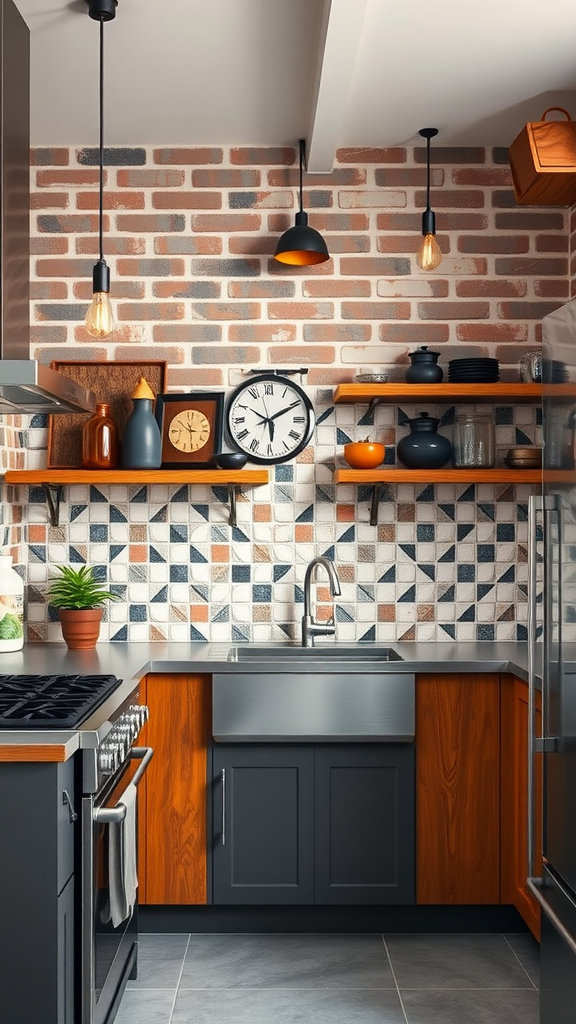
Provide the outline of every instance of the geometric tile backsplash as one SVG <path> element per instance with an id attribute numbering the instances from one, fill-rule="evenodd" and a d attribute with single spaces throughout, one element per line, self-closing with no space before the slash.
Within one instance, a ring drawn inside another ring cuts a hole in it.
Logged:
<path id="1" fill-rule="evenodd" d="M 216 486 L 71 485 L 64 489 L 59 527 L 50 527 L 42 488 L 20 488 L 25 534 L 20 570 L 26 580 L 26 617 L 29 641 L 61 641 L 56 613 L 46 605 L 44 590 L 56 564 L 89 562 L 122 600 L 107 606 L 100 639 L 116 641 L 265 641 L 299 638 L 305 568 L 311 557 L 321 554 L 335 561 L 343 592 L 333 607 L 323 573 L 313 590 L 318 616 L 335 616 L 337 641 L 526 640 L 527 582 L 527 508 L 530 489 L 524 485 L 400 485 L 386 488 L 379 504 L 378 526 L 369 525 L 372 488 L 333 483 L 334 468 L 343 466 L 342 445 L 366 435 L 387 445 L 386 464 L 395 463 L 395 442 L 408 431 L 404 422 L 422 409 L 380 405 L 369 421 L 365 406 L 332 405 L 332 389 L 318 388 L 313 396 L 318 421 L 313 441 L 295 461 L 271 468 L 269 484 L 243 490 L 237 500 L 237 527 L 228 525 L 227 490 Z M 493 408 L 499 465 L 510 444 L 540 443 L 540 410 L 531 406 Z M 29 440 L 34 465 L 40 464 L 47 434 L 41 416 L 30 421 Z M 427 405 L 427 413 L 445 417 L 441 432 L 451 437 L 446 408 Z"/>

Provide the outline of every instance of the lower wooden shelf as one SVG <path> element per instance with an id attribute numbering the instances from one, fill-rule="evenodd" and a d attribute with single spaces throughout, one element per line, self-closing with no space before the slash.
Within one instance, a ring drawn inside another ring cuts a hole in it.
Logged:
<path id="1" fill-rule="evenodd" d="M 49 509 L 51 525 L 59 526 L 59 510 L 63 486 L 73 484 L 132 484 L 136 485 L 155 484 L 203 484 L 220 485 L 227 488 L 230 508 L 229 525 L 236 526 L 236 494 L 241 485 L 252 486 L 266 484 L 269 478 L 267 469 L 244 470 L 194 469 L 144 469 L 128 470 L 124 469 L 102 470 L 72 469 L 41 469 L 37 470 L 7 470 L 3 479 L 5 483 L 16 485 L 37 485 L 43 487 Z"/>
<path id="2" fill-rule="evenodd" d="M 447 483 L 501 483 L 542 485 L 542 469 L 514 470 L 505 468 L 483 469 L 457 469 L 449 467 L 435 470 L 419 470 L 391 467 L 384 467 L 371 470 L 337 469 L 334 474 L 334 483 L 350 483 L 372 485 L 380 483 L 426 483 L 430 484 Z"/>

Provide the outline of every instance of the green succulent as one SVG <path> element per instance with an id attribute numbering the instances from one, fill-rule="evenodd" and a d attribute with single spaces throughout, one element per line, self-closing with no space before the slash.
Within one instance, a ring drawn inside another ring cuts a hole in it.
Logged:
<path id="1" fill-rule="evenodd" d="M 57 566 L 56 568 L 61 574 L 60 578 L 54 580 L 49 586 L 47 592 L 49 604 L 55 608 L 76 609 L 86 609 L 101 606 L 108 600 L 119 600 L 118 596 L 105 589 L 104 584 L 95 578 L 92 567 L 83 564 L 78 570 L 68 566 Z"/>

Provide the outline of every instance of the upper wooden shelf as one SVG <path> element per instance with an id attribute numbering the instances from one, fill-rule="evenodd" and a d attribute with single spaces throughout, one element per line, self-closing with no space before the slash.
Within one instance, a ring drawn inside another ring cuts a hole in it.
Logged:
<path id="1" fill-rule="evenodd" d="M 438 403 L 457 402 L 483 403 L 497 405 L 503 404 L 536 403 L 542 400 L 542 385 L 530 383 L 517 383 L 500 382 L 496 383 L 462 384 L 416 384 L 398 383 L 370 384 L 360 383 L 340 384 L 335 388 L 334 399 L 335 403 L 358 404 L 375 402 L 393 404 L 404 402 L 416 403 L 424 400 Z M 566 385 L 550 385 L 557 394 L 556 387 L 566 387 Z"/>

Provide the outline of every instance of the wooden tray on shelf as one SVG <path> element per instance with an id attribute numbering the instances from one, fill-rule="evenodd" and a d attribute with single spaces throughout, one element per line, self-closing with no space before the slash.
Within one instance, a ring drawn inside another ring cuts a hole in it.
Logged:
<path id="1" fill-rule="evenodd" d="M 81 361 L 52 361 L 52 367 L 95 393 L 97 402 L 108 402 L 121 440 L 126 421 L 133 408 L 130 397 L 141 376 L 145 377 L 155 395 L 166 391 L 166 361 L 87 362 Z M 81 449 L 83 424 L 91 417 L 90 413 L 49 416 L 48 428 L 47 469 L 82 467 Z"/>

